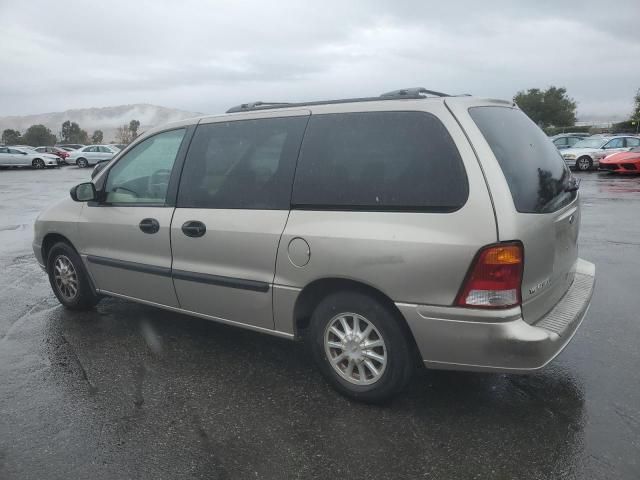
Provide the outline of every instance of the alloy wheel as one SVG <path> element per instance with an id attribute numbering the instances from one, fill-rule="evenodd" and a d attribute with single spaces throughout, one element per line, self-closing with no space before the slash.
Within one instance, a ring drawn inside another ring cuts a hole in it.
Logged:
<path id="1" fill-rule="evenodd" d="M 588 158 L 584 157 L 578 159 L 577 164 L 579 170 L 583 171 L 588 170 L 590 166 L 590 162 Z"/>
<path id="2" fill-rule="evenodd" d="M 78 295 L 78 276 L 74 266 L 70 259 L 64 255 L 58 255 L 54 261 L 54 268 L 53 275 L 56 287 L 61 295 L 67 300 L 72 300 Z"/>
<path id="3" fill-rule="evenodd" d="M 361 315 L 353 313 L 341 313 L 332 318 L 328 323 L 325 331 L 324 340 L 325 353 L 329 362 L 336 373 L 345 380 L 356 385 L 370 385 L 378 381 L 384 373 L 387 363 L 387 351 L 385 342 L 379 331 L 371 322 Z"/>

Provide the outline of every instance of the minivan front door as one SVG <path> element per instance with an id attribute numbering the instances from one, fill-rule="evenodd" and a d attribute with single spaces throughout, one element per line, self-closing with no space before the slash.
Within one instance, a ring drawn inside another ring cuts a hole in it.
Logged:
<path id="1" fill-rule="evenodd" d="M 186 146 L 181 149 L 186 131 L 185 127 L 159 133 L 145 139 L 132 148 L 111 167 L 97 182 L 102 184 L 99 202 L 84 205 L 78 227 L 81 240 L 80 252 L 98 289 L 108 294 L 114 294 L 163 305 L 179 307 L 171 279 L 171 260 L 170 227 L 174 207 L 168 191 L 172 174 L 179 175 L 174 170 L 175 159 L 184 153 Z"/>
<path id="2" fill-rule="evenodd" d="M 289 214 L 291 189 L 296 160 L 309 112 L 297 111 L 260 113 L 249 117 L 215 119 L 198 126 L 191 142 L 182 174 L 171 230 L 173 261 L 173 280 L 180 305 L 184 309 L 226 321 L 266 329 L 274 329 L 272 309 L 272 288 L 278 245 Z"/>

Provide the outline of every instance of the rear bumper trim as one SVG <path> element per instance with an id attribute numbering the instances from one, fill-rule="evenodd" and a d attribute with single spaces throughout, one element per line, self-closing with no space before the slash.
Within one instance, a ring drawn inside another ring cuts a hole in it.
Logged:
<path id="1" fill-rule="evenodd" d="M 581 324 L 589 307 L 595 282 L 595 265 L 579 259 L 576 266 L 576 276 L 573 283 L 564 296 L 551 311 L 534 325 L 527 324 L 521 317 L 504 319 L 488 319 L 483 321 L 445 318 L 441 315 L 433 316 L 428 314 L 429 307 L 421 305 L 396 304 L 405 317 L 413 334 L 426 366 L 431 368 L 462 370 L 515 372 L 530 372 L 544 367 L 558 355 L 569 342 Z M 468 318 L 474 318 L 473 310 L 469 309 Z"/>

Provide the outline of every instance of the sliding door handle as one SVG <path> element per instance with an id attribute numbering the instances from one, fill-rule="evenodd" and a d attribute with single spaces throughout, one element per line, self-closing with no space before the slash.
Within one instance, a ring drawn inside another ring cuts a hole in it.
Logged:
<path id="1" fill-rule="evenodd" d="M 206 225 L 199 221 L 186 221 L 182 226 L 182 230 L 185 235 L 191 237 L 202 237 L 206 232 Z"/>

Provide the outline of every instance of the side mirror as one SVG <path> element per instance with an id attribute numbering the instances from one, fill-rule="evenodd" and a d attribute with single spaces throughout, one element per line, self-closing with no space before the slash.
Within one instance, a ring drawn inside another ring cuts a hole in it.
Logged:
<path id="1" fill-rule="evenodd" d="M 23 151 L 21 151 L 22 156 L 23 155 L 27 155 L 27 152 Z"/>
<path id="2" fill-rule="evenodd" d="M 70 193 L 71 198 L 75 201 L 80 202 L 85 202 L 97 200 L 97 193 L 94 184 L 90 182 L 86 182 L 77 185 L 71 188 Z"/>

